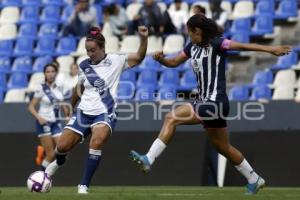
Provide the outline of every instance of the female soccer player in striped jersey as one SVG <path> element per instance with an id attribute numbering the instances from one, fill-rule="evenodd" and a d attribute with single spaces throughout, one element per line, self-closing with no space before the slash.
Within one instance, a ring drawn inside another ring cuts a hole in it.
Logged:
<path id="1" fill-rule="evenodd" d="M 192 104 L 181 105 L 166 115 L 163 125 L 158 137 L 154 142 L 146 155 L 141 155 L 135 151 L 131 151 L 130 156 L 141 168 L 145 172 L 149 171 L 156 158 L 162 153 L 171 140 L 175 132 L 176 126 L 180 125 L 199 124 L 203 124 L 209 140 L 219 153 L 225 156 L 248 181 L 247 187 L 247 191 L 250 195 L 255 193 L 264 186 L 265 182 L 252 168 L 240 151 L 233 147 L 229 142 L 227 136 L 227 128 L 226 117 L 229 112 L 229 103 L 226 91 L 225 64 L 226 54 L 226 50 L 233 50 L 260 51 L 269 53 L 278 56 L 284 55 L 290 52 L 291 48 L 287 46 L 267 46 L 255 44 L 245 44 L 222 38 L 222 34 L 213 20 L 206 18 L 204 15 L 198 14 L 191 17 L 187 23 L 188 32 L 191 42 L 186 46 L 182 52 L 173 58 L 165 58 L 162 52 L 158 52 L 154 54 L 153 58 L 161 63 L 162 65 L 174 68 L 185 62 L 186 60 L 191 59 L 192 67 L 197 79 L 198 87 L 199 99 Z"/>
<path id="2" fill-rule="evenodd" d="M 117 90 L 121 74 L 124 70 L 132 67 L 140 63 L 144 58 L 146 53 L 147 47 L 148 29 L 141 25 L 138 30 L 141 40 L 139 48 L 136 53 L 128 54 L 105 54 L 105 40 L 99 28 L 93 27 L 88 33 L 85 45 L 89 58 L 82 61 L 79 65 L 80 70 L 79 75 L 78 89 L 80 87 L 83 93 L 77 110 L 64 129 L 56 148 L 56 160 L 47 167 L 46 173 L 51 176 L 56 172 L 58 168 L 64 164 L 66 159 L 67 153 L 77 144 L 91 133 L 91 137 L 89 145 L 89 153 L 83 176 L 81 182 L 78 186 L 78 193 L 83 194 L 88 193 L 88 188 L 93 175 L 97 168 L 101 159 L 102 150 L 104 145 L 112 133 L 116 123 L 116 117 L 115 110 L 117 105 L 116 102 Z M 79 99 L 78 93 L 75 88 L 72 96 L 71 103 L 74 108 Z"/>
<path id="3" fill-rule="evenodd" d="M 29 112 L 36 118 L 36 128 L 37 134 L 43 147 L 45 151 L 46 156 L 41 164 L 41 165 L 44 170 L 54 159 L 54 152 L 55 146 L 62 131 L 62 126 L 60 121 L 58 121 L 59 107 L 59 102 L 63 102 L 63 97 L 62 88 L 61 88 L 55 84 L 55 80 L 58 70 L 56 65 L 52 64 L 48 64 L 44 67 L 45 83 L 41 84 L 35 92 L 33 98 L 30 102 L 28 108 Z M 37 111 L 35 106 L 39 105 L 39 110 Z"/>

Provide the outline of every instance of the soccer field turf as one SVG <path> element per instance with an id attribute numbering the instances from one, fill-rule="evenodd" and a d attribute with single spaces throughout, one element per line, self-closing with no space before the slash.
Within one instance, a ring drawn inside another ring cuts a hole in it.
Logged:
<path id="1" fill-rule="evenodd" d="M 25 187 L 7 188 L 1 188 L 0 200 L 67 200 L 115 200 L 187 200 L 228 200 L 242 200 L 246 199 L 269 200 L 300 200 L 300 188 L 266 188 L 259 192 L 259 194 L 250 196 L 244 194 L 246 188 L 238 187 L 227 187 L 223 188 L 203 187 L 152 187 L 91 187 L 89 195 L 80 195 L 76 194 L 76 187 L 56 187 L 52 188 L 51 192 L 46 194 L 32 193 L 28 192 Z"/>

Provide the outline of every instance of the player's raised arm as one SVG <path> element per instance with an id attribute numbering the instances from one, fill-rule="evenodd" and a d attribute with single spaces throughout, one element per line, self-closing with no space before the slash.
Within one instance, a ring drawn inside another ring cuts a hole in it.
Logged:
<path id="1" fill-rule="evenodd" d="M 290 46 L 272 46 L 262 45 L 250 43 L 241 43 L 233 41 L 230 41 L 229 48 L 227 49 L 233 50 L 252 51 L 259 51 L 266 52 L 272 54 L 276 56 L 282 56 L 289 53 L 292 50 Z"/>
<path id="2" fill-rule="evenodd" d="M 190 59 L 182 52 L 176 55 L 175 57 L 171 58 L 165 58 L 165 56 L 161 50 L 160 52 L 153 53 L 153 59 L 154 59 L 163 65 L 170 68 L 174 68 L 178 66 L 184 62 L 188 59 Z"/>
<path id="3" fill-rule="evenodd" d="M 149 31 L 148 33 L 148 28 L 144 26 L 140 26 L 139 25 L 138 30 L 140 37 L 141 40 L 139 48 L 137 52 L 128 55 L 128 63 L 129 67 L 132 67 L 140 63 L 141 63 L 144 58 L 146 54 L 148 41 L 148 37 Z"/>

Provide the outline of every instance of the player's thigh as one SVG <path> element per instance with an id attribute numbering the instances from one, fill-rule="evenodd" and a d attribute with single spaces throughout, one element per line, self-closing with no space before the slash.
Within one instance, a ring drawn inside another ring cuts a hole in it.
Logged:
<path id="1" fill-rule="evenodd" d="M 57 147 L 58 151 L 61 152 L 67 152 L 71 150 L 74 146 L 80 142 L 82 138 L 81 135 L 80 135 L 72 130 L 67 128 L 65 128 L 60 136 L 58 140 Z"/>
<path id="2" fill-rule="evenodd" d="M 95 125 L 91 128 L 92 132 L 92 135 L 90 141 L 90 148 L 95 149 L 102 149 L 102 148 L 112 133 L 111 134 L 111 129 L 109 125 L 103 123 L 99 123 Z"/>
<path id="3" fill-rule="evenodd" d="M 191 104 L 189 103 L 187 103 L 179 106 L 170 112 L 166 115 L 166 120 L 172 121 L 173 122 L 177 125 L 185 125 L 200 124 L 201 122 L 201 120 L 197 117 Z"/>

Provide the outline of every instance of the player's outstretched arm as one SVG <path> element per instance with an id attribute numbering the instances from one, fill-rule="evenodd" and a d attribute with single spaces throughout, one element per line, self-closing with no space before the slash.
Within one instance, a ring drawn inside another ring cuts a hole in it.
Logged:
<path id="1" fill-rule="evenodd" d="M 138 30 L 140 37 L 141 40 L 139 48 L 137 52 L 128 55 L 128 63 L 129 67 L 132 67 L 140 63 L 141 63 L 144 58 L 146 54 L 148 41 L 148 28 L 144 26 L 140 26 L 139 25 Z"/>
<path id="2" fill-rule="evenodd" d="M 241 43 L 233 41 L 231 41 L 230 44 L 229 49 L 232 50 L 251 51 L 259 51 L 266 52 L 272 54 L 276 56 L 282 56 L 288 54 L 293 49 L 289 46 L 272 46 L 262 45 L 250 43 Z"/>
<path id="3" fill-rule="evenodd" d="M 153 55 L 153 59 L 154 59 L 163 65 L 170 68 L 174 68 L 178 66 L 184 62 L 188 59 L 188 57 L 182 53 L 177 54 L 175 57 L 171 58 L 165 58 L 165 56 L 162 51 L 158 52 L 155 52 Z"/>

